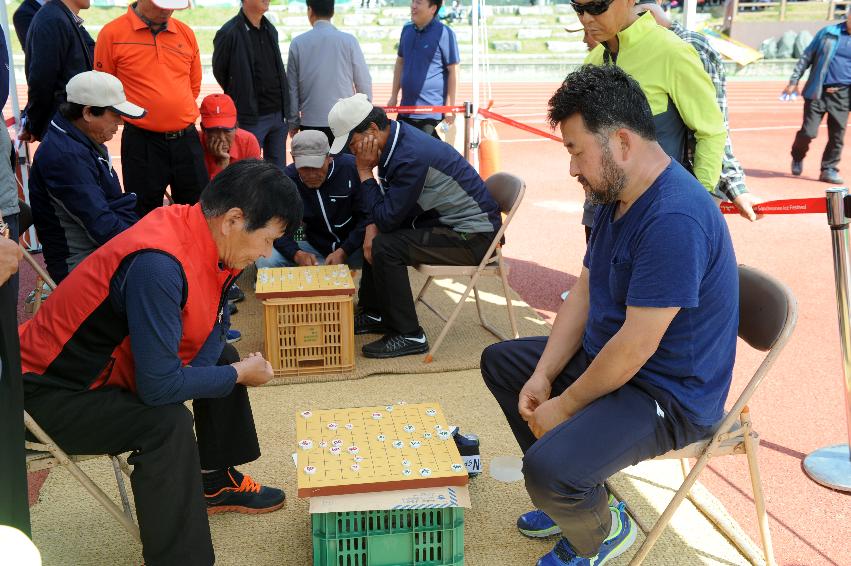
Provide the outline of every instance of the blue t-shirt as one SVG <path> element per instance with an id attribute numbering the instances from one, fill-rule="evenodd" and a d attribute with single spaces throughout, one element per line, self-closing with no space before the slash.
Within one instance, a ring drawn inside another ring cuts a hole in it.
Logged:
<path id="1" fill-rule="evenodd" d="M 825 85 L 851 85 L 851 38 L 845 25 L 842 25 L 837 48 L 832 59 L 828 67 L 824 82 Z"/>
<path id="2" fill-rule="evenodd" d="M 726 223 L 707 191 L 678 163 L 673 161 L 620 219 L 613 220 L 618 203 L 598 207 L 592 233 L 583 263 L 590 271 L 590 308 L 582 345 L 593 358 L 624 324 L 627 307 L 680 308 L 663 337 L 657 350 L 633 378 L 668 392 L 679 402 L 694 424 L 704 426 L 713 424 L 721 419 L 732 375 L 738 328 L 738 271 L 731 240 Z"/>
<path id="3" fill-rule="evenodd" d="M 401 106 L 439 106 L 445 104 L 447 91 L 447 66 L 460 63 L 460 57 L 456 37 L 453 31 L 442 23 L 435 17 L 432 21 L 421 29 L 417 29 L 411 21 L 405 25 L 401 33 L 398 51 L 398 56 L 403 58 L 403 64 L 401 80 L 402 97 Z M 442 119 L 442 114 L 437 113 L 411 115 L 419 119 Z"/>

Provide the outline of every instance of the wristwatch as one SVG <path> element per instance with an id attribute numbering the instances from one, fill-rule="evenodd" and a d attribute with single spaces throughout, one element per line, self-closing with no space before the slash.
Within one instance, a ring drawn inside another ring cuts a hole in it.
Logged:
<path id="1" fill-rule="evenodd" d="M 3 219 L 2 215 L 0 215 L 0 237 L 2 237 L 9 238 L 10 234 L 9 225 Z"/>

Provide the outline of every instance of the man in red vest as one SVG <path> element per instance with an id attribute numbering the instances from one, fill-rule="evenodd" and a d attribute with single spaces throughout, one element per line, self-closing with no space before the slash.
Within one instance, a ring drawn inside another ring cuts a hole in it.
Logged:
<path id="1" fill-rule="evenodd" d="M 234 467 L 258 459 L 260 452 L 246 387 L 264 385 L 273 375 L 270 364 L 258 352 L 240 360 L 237 351 L 224 341 L 229 324 L 226 291 L 246 265 L 271 254 L 273 241 L 301 222 L 302 206 L 296 187 L 276 166 L 257 160 L 244 160 L 223 170 L 202 193 L 199 204 L 161 207 L 93 252 L 65 278 L 34 318 L 20 327 L 25 408 L 65 451 L 72 454 L 132 453 L 128 461 L 134 467 L 131 477 L 146 564 L 210 565 L 215 562 L 207 515 L 227 511 L 258 513 L 273 511 L 283 506 L 284 492 L 260 485 Z M 193 399 L 195 439 L 192 414 L 183 404 Z"/>

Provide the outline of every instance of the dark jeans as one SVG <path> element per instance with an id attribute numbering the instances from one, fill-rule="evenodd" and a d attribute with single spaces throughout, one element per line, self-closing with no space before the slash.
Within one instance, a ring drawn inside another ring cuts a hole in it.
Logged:
<path id="1" fill-rule="evenodd" d="M 667 392 L 646 385 L 634 379 L 613 392 L 598 399 L 537 440 L 518 412 L 519 392 L 536 367 L 547 341 L 547 337 L 532 337 L 498 343 L 485 349 L 481 359 L 481 370 L 486 384 L 500 405 L 524 454 L 523 471 L 527 490 L 534 505 L 548 514 L 562 530 L 563 535 L 580 556 L 595 556 L 610 530 L 611 520 L 604 481 L 620 470 L 711 435 L 713 427 L 697 427 L 687 419 L 680 406 Z M 558 396 L 585 371 L 593 359 L 581 349 L 568 363 L 553 383 L 551 396 Z"/>
<path id="2" fill-rule="evenodd" d="M 137 211 L 140 217 L 162 205 L 166 187 L 170 185 L 173 201 L 178 204 L 194 204 L 198 202 L 199 195 L 209 182 L 209 176 L 206 169 L 203 150 L 197 131 L 193 124 L 185 129 L 183 135 L 172 139 L 167 139 L 165 134 L 146 130 L 125 123 L 121 143 L 122 172 L 125 192 L 133 192 L 137 194 Z"/>
<path id="3" fill-rule="evenodd" d="M 408 275 L 407 267 L 421 263 L 443 265 L 479 265 L 494 237 L 494 232 L 461 234 L 448 228 L 427 228 L 423 229 L 403 229 L 376 236 L 372 245 L 372 264 L 364 261 L 359 294 L 359 308 L 383 315 L 386 326 L 398 333 L 408 334 L 418 332 L 419 325 Z"/>
<path id="4" fill-rule="evenodd" d="M 404 122 L 414 126 L 429 135 L 437 139 L 441 139 L 437 133 L 436 129 L 442 120 L 425 118 L 426 119 L 417 118 L 410 116 L 399 116 L 398 121 Z"/>
<path id="5" fill-rule="evenodd" d="M 214 558 L 200 471 L 238 465 L 257 459 L 260 453 L 246 387 L 238 384 L 225 398 L 193 400 L 194 422 L 197 439 L 193 433 L 193 414 L 182 404 L 147 406 L 134 393 L 116 388 L 77 391 L 26 383 L 25 388 L 25 408 L 63 450 L 71 454 L 116 454 L 130 451 L 129 463 L 133 466 L 131 479 L 143 546 L 143 554 L 146 565 L 212 565 Z M 238 352 L 228 344 L 218 362 L 221 366 L 238 360 Z"/>
<path id="6" fill-rule="evenodd" d="M 15 286 L 10 281 L 0 287 L 0 524 L 15 527 L 30 537 L 30 527 L 27 479 L 25 460 L 23 411 L 24 407 L 20 359 L 20 350 L 17 323 L 17 308 L 18 294 Z"/>
<path id="7" fill-rule="evenodd" d="M 264 160 L 272 163 L 283 169 L 286 165 L 286 147 L 288 132 L 287 124 L 280 111 L 273 113 L 260 116 L 257 122 L 253 124 L 240 125 L 242 128 L 250 132 L 256 137 L 263 152 Z"/>
<path id="8" fill-rule="evenodd" d="M 820 99 L 810 100 L 805 100 L 803 124 L 801 128 L 797 133 L 790 152 L 794 161 L 802 161 L 807 153 L 811 140 L 817 137 L 820 124 L 824 115 L 827 113 L 828 141 L 822 156 L 821 170 L 824 171 L 838 168 L 844 143 L 844 135 L 849 113 L 849 87 L 841 87 L 836 92 L 830 93 L 825 90 Z"/>

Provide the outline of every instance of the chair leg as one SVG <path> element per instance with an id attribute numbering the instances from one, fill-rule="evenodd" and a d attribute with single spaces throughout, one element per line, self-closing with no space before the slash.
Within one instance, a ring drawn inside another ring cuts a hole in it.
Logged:
<path id="1" fill-rule="evenodd" d="M 500 340 L 507 340 L 508 337 L 487 321 L 483 311 L 477 286 L 473 288 L 476 305 L 481 326 L 487 330 Z"/>
<path id="2" fill-rule="evenodd" d="M 137 541 L 141 541 L 138 526 L 126 516 L 122 510 L 93 482 L 65 452 L 61 450 L 35 421 L 25 411 L 24 416 L 25 426 L 48 450 L 71 474 Z"/>
<path id="3" fill-rule="evenodd" d="M 469 296 L 472 289 L 474 289 L 480 273 L 476 272 L 471 279 L 471 280 L 443 327 L 438 337 L 431 347 L 424 359 L 424 363 L 431 363 L 435 354 L 458 315 L 461 309 Z"/>
<path id="4" fill-rule="evenodd" d="M 685 479 L 688 475 L 690 471 L 690 464 L 688 459 L 683 457 L 680 461 L 681 469 L 682 469 L 683 479 Z"/>
<path id="5" fill-rule="evenodd" d="M 120 459 L 116 456 L 112 456 L 111 459 L 115 476 L 124 513 L 133 522 L 134 518 L 127 491 Z"/>
<path id="6" fill-rule="evenodd" d="M 709 459 L 708 453 L 704 452 L 686 478 L 651 530 L 647 535 L 646 539 L 631 560 L 629 566 L 639 566 L 647 556 L 670 521 L 673 515 L 679 506 L 686 497 L 700 474 L 708 463 Z"/>
<path id="7" fill-rule="evenodd" d="M 776 566 L 767 512 L 765 507 L 765 503 L 757 457 L 758 443 L 753 436 L 748 407 L 745 407 L 741 414 L 741 421 L 747 428 L 744 441 L 746 454 L 748 462 L 759 528 L 762 546 L 767 566 Z"/>
<path id="8" fill-rule="evenodd" d="M 432 282 L 433 278 L 433 277 L 429 276 L 419 292 L 414 302 L 416 303 L 422 300 L 422 298 Z"/>
<path id="9" fill-rule="evenodd" d="M 508 283 L 506 270 L 500 258 L 499 270 L 507 306 L 510 323 L 514 339 L 519 338 L 519 334 L 516 317 L 516 314 L 513 308 L 510 287 Z"/>

